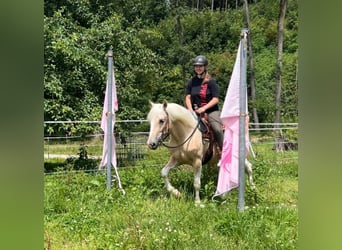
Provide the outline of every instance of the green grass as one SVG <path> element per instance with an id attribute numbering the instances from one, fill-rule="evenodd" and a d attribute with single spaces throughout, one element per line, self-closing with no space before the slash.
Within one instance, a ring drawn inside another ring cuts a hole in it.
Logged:
<path id="1" fill-rule="evenodd" d="M 80 140 L 57 140 L 55 141 L 51 140 L 49 141 L 45 140 L 44 143 L 44 153 L 47 154 L 57 154 L 76 155 L 78 154 L 80 146 L 83 145 L 86 147 L 89 155 L 102 155 L 103 140 L 102 140 L 95 138 L 95 139 L 79 141 Z"/>
<path id="2" fill-rule="evenodd" d="M 167 160 L 167 152 L 164 148 L 148 152 L 147 157 L 133 168 L 123 168 L 119 170 L 121 181 L 126 192 L 124 197 L 119 190 L 115 181 L 112 190 L 106 190 L 106 173 L 92 174 L 71 172 L 45 176 L 44 222 L 45 226 L 45 248 L 54 249 L 192 249 L 297 249 L 298 231 L 298 213 L 297 209 L 298 195 L 298 177 L 297 152 L 276 153 L 267 146 L 259 146 L 257 160 L 252 160 L 254 167 L 254 179 L 258 190 L 252 191 L 246 181 L 246 208 L 244 212 L 237 212 L 238 190 L 234 190 L 225 197 L 215 202 L 210 201 L 216 189 L 217 168 L 203 168 L 201 197 L 204 207 L 195 206 L 193 192 L 193 175 L 190 171 L 178 169 L 170 172 L 171 181 L 183 194 L 179 200 L 166 193 L 160 171 Z"/>

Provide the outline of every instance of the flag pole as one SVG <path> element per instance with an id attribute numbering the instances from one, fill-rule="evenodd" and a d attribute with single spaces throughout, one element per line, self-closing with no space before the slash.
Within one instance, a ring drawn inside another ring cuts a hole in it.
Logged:
<path id="1" fill-rule="evenodd" d="M 112 115 L 113 117 L 112 110 L 112 90 L 113 70 L 113 53 L 112 49 L 110 49 L 107 54 L 108 60 L 108 99 L 107 126 L 107 139 L 106 137 L 108 147 L 107 156 L 106 172 L 107 176 L 107 189 L 111 189 L 111 183 L 112 185 L 111 176 L 112 153 L 112 136 L 113 132 L 112 123 Z"/>
<path id="2" fill-rule="evenodd" d="M 246 143 L 245 132 L 245 125 L 247 113 L 246 110 L 246 98 L 247 90 L 246 86 L 247 64 L 247 39 L 248 29 L 245 28 L 241 30 L 241 40 L 240 40 L 242 52 L 241 51 L 240 63 L 241 61 L 240 68 L 240 106 L 239 129 L 239 181 L 238 204 L 238 208 L 239 212 L 244 211 L 245 205 L 245 163 L 246 151 L 245 147 Z"/>

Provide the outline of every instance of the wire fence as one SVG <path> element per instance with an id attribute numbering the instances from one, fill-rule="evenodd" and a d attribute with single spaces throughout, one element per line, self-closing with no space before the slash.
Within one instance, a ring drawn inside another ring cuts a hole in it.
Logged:
<path id="1" fill-rule="evenodd" d="M 64 159 L 64 160 L 80 158 L 82 153 L 86 152 L 86 158 L 99 162 L 102 156 L 104 135 L 100 129 L 99 133 L 76 136 L 72 136 L 68 134 L 63 136 L 50 134 L 44 136 L 44 158 L 45 165 L 49 165 L 49 162 L 55 159 Z M 127 124 L 145 124 L 148 129 L 148 120 L 120 120 L 115 123 L 121 124 L 121 128 L 127 128 L 119 131 L 114 130 L 115 142 L 116 140 L 115 148 L 118 167 L 137 167 L 145 158 L 148 148 L 146 144 L 149 132 L 145 131 L 136 132 L 128 129 L 135 126 L 130 126 Z M 286 145 L 285 150 L 296 150 L 298 147 L 297 137 L 298 139 L 298 123 L 258 123 L 249 123 L 249 134 L 252 151 L 256 153 L 256 157 L 263 152 L 261 149 L 265 147 L 275 149 L 275 142 Z M 79 123 L 90 124 L 94 126 L 100 127 L 100 121 L 45 121 L 44 124 L 75 124 Z M 101 172 L 100 170 L 84 169 L 81 171 L 92 172 Z M 50 171 L 45 168 L 46 175 L 57 172 L 50 169 Z M 298 154 L 294 154 L 293 158 L 288 158 L 288 160 L 298 160 Z M 279 141 L 279 135 L 286 135 Z"/>

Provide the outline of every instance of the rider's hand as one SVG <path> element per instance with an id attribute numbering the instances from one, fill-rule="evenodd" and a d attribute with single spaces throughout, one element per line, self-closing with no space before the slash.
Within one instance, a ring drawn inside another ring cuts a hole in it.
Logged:
<path id="1" fill-rule="evenodd" d="M 200 109 L 199 107 L 196 111 L 196 113 L 201 114 L 205 112 L 205 110 L 202 106 Z"/>

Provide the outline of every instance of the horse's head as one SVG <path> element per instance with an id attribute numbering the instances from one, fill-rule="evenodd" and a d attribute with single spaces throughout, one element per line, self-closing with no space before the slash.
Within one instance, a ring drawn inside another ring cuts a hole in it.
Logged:
<path id="1" fill-rule="evenodd" d="M 147 143 L 149 147 L 149 148 L 154 150 L 158 148 L 158 147 L 162 142 L 168 135 L 169 125 L 169 119 L 168 114 L 166 110 L 167 106 L 167 102 L 165 100 L 163 104 L 155 104 L 151 102 L 150 101 L 151 109 L 147 118 L 148 119 L 150 124 L 150 128 L 149 137 Z"/>

